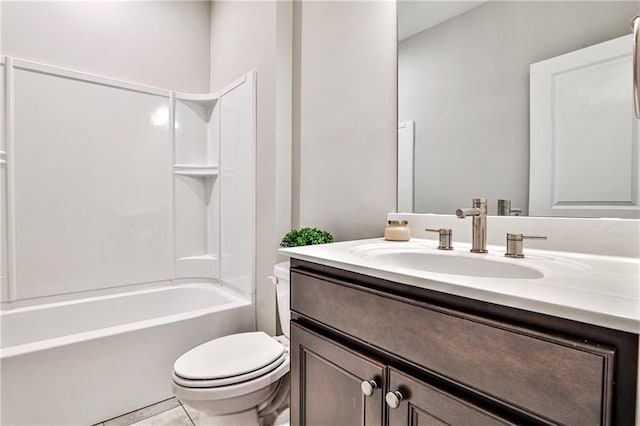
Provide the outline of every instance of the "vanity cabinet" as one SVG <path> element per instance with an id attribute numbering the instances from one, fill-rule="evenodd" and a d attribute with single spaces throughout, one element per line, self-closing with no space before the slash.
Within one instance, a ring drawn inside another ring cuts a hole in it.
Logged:
<path id="1" fill-rule="evenodd" d="M 403 426 L 438 425 L 498 425 L 513 424 L 488 413 L 435 387 L 431 386 L 362 353 L 343 346 L 297 324 L 291 324 L 292 358 L 292 394 L 298 403 L 292 407 L 292 418 L 299 419 L 298 424 L 324 426 L 330 425 Z M 385 397 L 389 398 L 387 405 L 394 404 L 395 409 L 389 411 L 389 420 L 385 423 L 383 406 Z"/>
<path id="2" fill-rule="evenodd" d="M 357 425 L 484 424 L 630 425 L 635 423 L 635 400 L 639 336 L 632 334 L 417 288 L 294 259 L 291 270 L 292 425 Z M 365 396 L 360 384 L 373 380 L 377 385 L 371 396 Z"/>

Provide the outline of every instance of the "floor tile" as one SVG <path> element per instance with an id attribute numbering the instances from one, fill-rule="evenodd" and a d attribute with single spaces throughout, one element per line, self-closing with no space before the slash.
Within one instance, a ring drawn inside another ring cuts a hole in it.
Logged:
<path id="1" fill-rule="evenodd" d="M 115 418 L 104 422 L 103 426 L 128 426 L 140 421 L 180 406 L 180 402 L 175 398 L 169 399 L 127 414 Z"/>
<path id="2" fill-rule="evenodd" d="M 148 418 L 133 424 L 130 426 L 193 426 L 193 423 L 183 408 L 180 406 Z"/>

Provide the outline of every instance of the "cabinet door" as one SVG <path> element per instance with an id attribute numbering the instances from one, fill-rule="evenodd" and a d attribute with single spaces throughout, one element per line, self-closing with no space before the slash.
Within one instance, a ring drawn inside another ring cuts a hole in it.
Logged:
<path id="1" fill-rule="evenodd" d="M 327 339 L 292 322 L 291 327 L 291 419 L 292 425 L 309 426 L 349 426 L 354 425 L 383 426 L 383 403 L 385 384 L 385 368 L 384 364 Z M 369 390 L 365 384 L 365 391 L 370 391 L 370 396 L 365 395 L 362 386 L 363 382 L 369 382 Z"/>
<path id="2" fill-rule="evenodd" d="M 510 423 L 480 408 L 441 390 L 404 374 L 390 367 L 389 382 L 389 391 L 386 396 L 387 401 L 389 426 L 409 426 L 472 425 L 476 426 L 493 425 L 505 425 Z"/>

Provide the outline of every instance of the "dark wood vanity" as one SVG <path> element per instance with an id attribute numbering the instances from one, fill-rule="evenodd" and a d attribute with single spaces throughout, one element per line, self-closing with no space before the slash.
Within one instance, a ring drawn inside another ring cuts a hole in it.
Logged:
<path id="1" fill-rule="evenodd" d="M 291 269 L 291 425 L 445 425 L 547 424 L 560 425 L 634 425 L 635 421 L 638 357 L 638 335 L 410 286 L 292 258 Z"/>

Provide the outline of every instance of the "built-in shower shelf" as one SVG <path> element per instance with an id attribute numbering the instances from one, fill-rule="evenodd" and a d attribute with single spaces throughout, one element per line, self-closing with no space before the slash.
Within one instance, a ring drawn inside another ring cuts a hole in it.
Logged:
<path id="1" fill-rule="evenodd" d="M 175 92 L 175 98 L 186 105 L 206 122 L 210 122 L 211 118 L 212 112 L 219 99 L 218 93 L 197 94 L 187 93 Z"/>
<path id="2" fill-rule="evenodd" d="M 218 166 L 214 165 L 196 165 L 178 164 L 174 164 L 174 174 L 177 175 L 189 176 L 198 177 L 214 177 L 218 175 Z"/>
<path id="3" fill-rule="evenodd" d="M 181 277 L 199 277 L 218 278 L 218 257 L 210 254 L 203 255 L 184 257 L 178 258 L 176 264 L 176 276 Z"/>
<path id="4" fill-rule="evenodd" d="M 186 257 L 182 257 L 177 260 L 186 261 L 213 261 L 217 260 L 217 257 L 212 255 L 207 254 L 205 255 L 192 256 Z"/>

